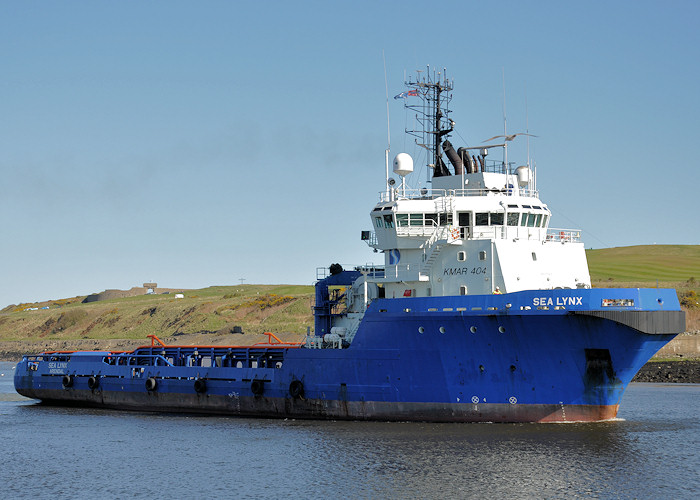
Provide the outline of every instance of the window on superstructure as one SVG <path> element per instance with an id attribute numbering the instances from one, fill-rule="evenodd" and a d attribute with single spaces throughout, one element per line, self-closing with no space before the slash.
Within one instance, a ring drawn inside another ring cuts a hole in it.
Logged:
<path id="1" fill-rule="evenodd" d="M 423 226 L 423 214 L 421 213 L 416 214 L 412 213 L 413 214 L 409 214 L 409 225 L 412 226 Z"/>
<path id="2" fill-rule="evenodd" d="M 451 225 L 452 223 L 452 213 L 442 213 L 438 214 L 439 221 L 439 225 L 442 226 Z"/>
<path id="3" fill-rule="evenodd" d="M 383 226 L 382 220 L 381 217 L 376 217 L 374 218 L 375 226 L 378 228 L 382 228 Z"/>
<path id="4" fill-rule="evenodd" d="M 519 217 L 519 213 L 515 212 L 509 212 L 507 216 L 507 225 L 510 226 L 516 226 L 518 225 Z"/>
<path id="5" fill-rule="evenodd" d="M 536 214 L 532 213 L 528 214 L 527 226 L 530 227 L 534 227 L 535 225 Z"/>
<path id="6" fill-rule="evenodd" d="M 392 214 L 386 214 L 383 216 L 384 220 L 384 224 L 386 228 L 392 228 L 394 227 L 393 216 Z"/>
<path id="7" fill-rule="evenodd" d="M 409 224 L 409 219 L 408 214 L 397 213 L 396 216 L 396 220 L 398 228 L 399 227 L 407 227 Z"/>
<path id="8" fill-rule="evenodd" d="M 541 227 L 542 215 L 543 214 L 537 214 L 536 216 L 535 227 Z"/>
<path id="9" fill-rule="evenodd" d="M 491 225 L 497 225 L 502 226 L 504 221 L 504 213 L 500 212 L 496 212 L 498 213 L 490 213 L 490 221 Z"/>
<path id="10" fill-rule="evenodd" d="M 436 227 L 438 224 L 438 215 L 435 213 L 426 213 L 425 216 L 425 225 L 429 227 Z"/>
<path id="11" fill-rule="evenodd" d="M 542 226 L 540 227 L 546 227 L 548 219 L 548 215 L 544 215 L 542 221 Z"/>
<path id="12" fill-rule="evenodd" d="M 461 262 L 467 261 L 466 260 L 466 252 L 464 251 L 459 251 L 457 255 L 457 260 Z"/>
<path id="13" fill-rule="evenodd" d="M 489 223 L 489 214 L 487 213 L 476 213 L 475 216 L 475 225 L 478 226 L 487 226 Z"/>
<path id="14" fill-rule="evenodd" d="M 480 251 L 479 254 L 479 260 L 484 261 L 486 260 L 486 252 L 484 251 Z"/>
<path id="15" fill-rule="evenodd" d="M 521 216 L 520 226 L 523 227 L 524 227 L 527 225 L 527 221 L 528 215 L 527 213 L 522 213 Z"/>

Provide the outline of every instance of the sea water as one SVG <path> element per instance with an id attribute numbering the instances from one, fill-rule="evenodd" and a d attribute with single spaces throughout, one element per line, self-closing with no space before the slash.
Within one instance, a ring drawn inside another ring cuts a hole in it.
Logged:
<path id="1" fill-rule="evenodd" d="M 145 413 L 43 406 L 14 393 L 12 363 L 0 363 L 0 486 L 3 498 L 291 498 L 696 498 L 700 488 L 700 385 L 632 384 L 625 393 L 618 419 L 609 422 L 576 424 L 446 424 L 280 420 Z"/>

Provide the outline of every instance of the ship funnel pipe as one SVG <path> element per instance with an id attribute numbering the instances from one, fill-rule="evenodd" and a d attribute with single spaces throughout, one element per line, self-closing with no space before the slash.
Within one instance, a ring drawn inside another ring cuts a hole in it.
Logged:
<path id="1" fill-rule="evenodd" d="M 455 171 L 455 175 L 463 175 L 464 164 L 457 151 L 456 152 L 451 143 L 446 139 L 442 144 L 442 148 L 450 162 L 453 166 Z"/>
<path id="2" fill-rule="evenodd" d="M 474 162 L 467 149 L 461 146 L 457 151 L 457 152 L 463 164 L 466 171 L 465 173 L 475 173 L 475 167 Z"/>

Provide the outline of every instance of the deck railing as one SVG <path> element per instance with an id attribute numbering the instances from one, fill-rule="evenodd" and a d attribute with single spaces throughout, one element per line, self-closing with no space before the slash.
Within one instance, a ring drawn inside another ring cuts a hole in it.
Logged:
<path id="1" fill-rule="evenodd" d="M 510 196 L 532 197 L 536 198 L 539 196 L 537 190 L 532 190 L 512 187 L 503 189 L 474 188 L 466 189 L 428 189 L 424 188 L 418 189 L 407 189 L 395 188 L 393 192 L 388 193 L 385 191 L 379 193 L 379 198 L 381 202 L 406 199 L 413 200 L 432 200 L 445 197 L 458 197 L 481 196 L 504 194 Z"/>

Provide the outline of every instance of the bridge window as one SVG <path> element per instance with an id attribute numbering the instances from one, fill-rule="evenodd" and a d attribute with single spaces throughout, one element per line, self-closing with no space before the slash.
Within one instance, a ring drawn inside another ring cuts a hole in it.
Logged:
<path id="1" fill-rule="evenodd" d="M 535 227 L 541 227 L 542 215 L 543 214 L 537 214 L 536 216 Z"/>
<path id="2" fill-rule="evenodd" d="M 515 212 L 509 212 L 507 216 L 507 225 L 510 226 L 517 226 L 518 224 L 519 217 L 519 213 Z"/>
<path id="3" fill-rule="evenodd" d="M 527 224 L 528 213 L 522 213 L 521 216 L 521 220 L 520 225 L 521 227 L 525 227 Z"/>
<path id="4" fill-rule="evenodd" d="M 378 228 L 382 228 L 383 226 L 382 220 L 381 217 L 376 217 L 374 218 L 375 226 Z"/>
<path id="5" fill-rule="evenodd" d="M 386 214 L 384 215 L 383 216 L 384 220 L 384 224 L 386 228 L 392 228 L 394 227 L 393 216 L 392 214 Z"/>
<path id="6" fill-rule="evenodd" d="M 498 225 L 502 226 L 504 222 L 504 213 L 500 212 L 496 212 L 498 213 L 490 213 L 490 221 L 491 225 Z"/>
<path id="7" fill-rule="evenodd" d="M 528 214 L 527 226 L 530 227 L 535 227 L 535 221 L 536 215 L 537 214 L 532 213 Z"/>
<path id="8" fill-rule="evenodd" d="M 475 216 L 475 225 L 478 226 L 487 226 L 489 223 L 489 214 L 487 213 L 476 213 Z"/>
<path id="9" fill-rule="evenodd" d="M 544 215 L 542 219 L 542 223 L 541 227 L 546 227 L 548 218 L 548 215 Z"/>

